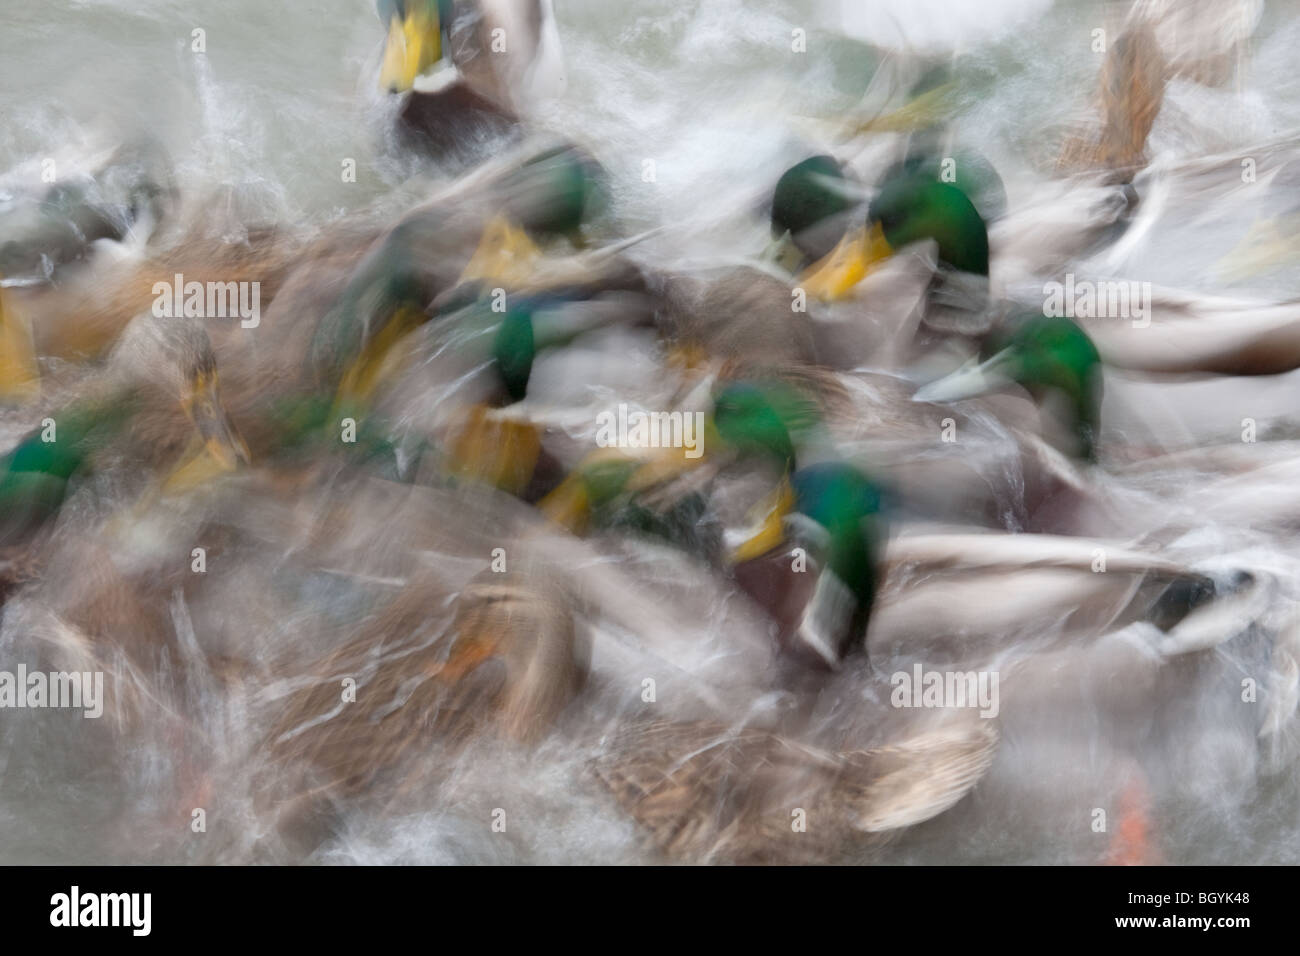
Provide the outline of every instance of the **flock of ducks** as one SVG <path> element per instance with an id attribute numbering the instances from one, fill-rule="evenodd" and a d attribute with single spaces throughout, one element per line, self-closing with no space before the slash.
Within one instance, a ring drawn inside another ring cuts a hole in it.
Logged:
<path id="1" fill-rule="evenodd" d="M 387 41 L 380 83 L 401 96 L 405 147 L 453 160 L 466 141 L 503 141 L 502 151 L 390 224 L 359 220 L 305 241 L 271 233 L 239 245 L 149 242 L 135 260 L 108 251 L 164 216 L 174 193 L 136 153 L 119 153 L 79 185 L 59 185 L 2 226 L 0 307 L 0 573 L 5 659 L 23 650 L 56 668 L 109 674 L 106 726 L 73 730 L 117 776 L 115 860 L 157 843 L 170 860 L 321 859 L 359 815 L 394 821 L 442 804 L 481 834 L 541 829 L 541 811 L 500 781 L 563 767 L 558 800 L 619 817 L 657 859 L 693 862 L 821 862 L 869 859 L 877 847 L 985 792 L 1007 796 L 1018 773 L 999 745 L 1014 736 L 1022 755 L 1075 695 L 1096 713 L 1095 737 L 1054 737 L 1086 794 L 1126 823 L 1111 829 L 1137 846 L 1071 847 L 1071 859 L 1158 860 L 1158 797 L 1198 769 L 1148 756 L 1183 734 L 1253 749 L 1293 737 L 1300 667 L 1300 626 L 1279 567 L 1189 559 L 1197 519 L 1244 506 L 1254 527 L 1294 521 L 1293 456 L 1211 447 L 1164 457 L 1107 432 L 1101 411 L 1108 372 L 1270 375 L 1300 366 L 1300 313 L 1293 304 L 1205 300 L 1158 289 L 1152 324 L 1052 316 L 1016 291 L 1103 256 L 1147 215 L 1146 141 L 1169 71 L 1147 24 L 1133 22 L 1104 68 L 1102 119 L 1065 150 L 1060 194 L 1017 210 L 988 160 L 952 139 L 937 94 L 954 82 L 942 68 L 923 73 L 895 105 L 764 185 L 772 241 L 745 258 L 691 265 L 651 254 L 663 234 L 617 235 L 598 147 L 541 140 L 522 118 L 559 69 L 558 35 L 549 5 L 380 0 Z M 927 670 L 1001 673 L 1002 715 L 891 706 L 891 673 Z M 261 323 L 153 314 L 150 288 L 178 272 L 190 281 L 260 281 Z M 704 417 L 699 459 L 676 448 L 599 447 L 598 414 L 620 405 Z M 1142 490 L 1191 454 L 1208 482 L 1174 519 L 1153 520 Z M 1242 673 L 1264 685 L 1258 707 L 1233 709 Z M 1193 689 L 1218 701 L 1212 729 L 1184 701 Z M 509 57 L 490 52 L 498 26 L 513 39 Z M 1171 178 L 1214 175 L 1205 162 Z M 189 826 L 199 808 L 211 833 Z"/>

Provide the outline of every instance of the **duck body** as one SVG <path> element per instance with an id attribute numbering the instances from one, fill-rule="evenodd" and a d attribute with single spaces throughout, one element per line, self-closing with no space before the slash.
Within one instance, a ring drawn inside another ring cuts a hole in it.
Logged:
<path id="1" fill-rule="evenodd" d="M 795 659 L 823 667 L 836 668 L 861 640 L 874 599 L 877 555 L 882 542 L 878 495 L 873 484 L 856 467 L 840 462 L 822 462 L 794 472 L 790 479 L 795 501 L 784 519 L 780 543 L 766 553 L 738 561 L 731 571 L 739 586 L 777 621 L 779 644 Z"/>
<path id="2" fill-rule="evenodd" d="M 571 613 L 561 599 L 524 575 L 486 573 L 466 586 L 457 598 L 448 637 L 430 642 L 422 636 L 433 581 L 417 580 L 385 606 L 362 634 L 320 663 L 307 688 L 289 699 L 269 739 L 280 758 L 300 761 L 327 789 L 354 797 L 380 774 L 398 769 L 429 747 L 462 748 L 486 730 L 516 741 L 534 742 L 545 734 L 582 686 L 586 672 L 585 651 L 577 636 Z M 333 710 L 338 697 L 332 675 L 345 670 L 365 675 L 366 699 L 360 713 L 342 713 L 322 725 L 318 719 Z M 365 660 L 374 647 L 386 645 L 387 655 L 376 664 Z M 413 697 L 408 681 L 415 677 Z"/>
<path id="3" fill-rule="evenodd" d="M 221 397 L 211 345 L 202 327 L 184 318 L 160 320 L 147 313 L 131 323 L 102 370 L 94 370 L 64 396 L 49 403 L 45 409 L 23 409 L 42 422 L 0 459 L 0 502 L 5 508 L 0 528 L 0 547 L 21 548 L 55 520 L 73 480 L 94 469 L 99 452 L 111 448 L 153 468 L 169 469 L 164 482 L 182 481 L 183 477 L 208 470 L 227 471 L 248 460 L 247 450 L 228 416 Z"/>
<path id="4" fill-rule="evenodd" d="M 398 114 L 398 142 L 405 149 L 445 161 L 467 164 L 484 154 L 488 149 L 505 145 L 520 132 L 517 117 L 461 81 L 454 81 L 437 91 L 415 90 L 408 94 Z"/>
<path id="5" fill-rule="evenodd" d="M 808 434 L 815 426 L 809 404 L 787 389 L 741 382 L 725 386 L 715 402 L 714 423 L 721 438 L 743 457 L 768 462 L 781 475 L 761 531 L 735 551 L 734 578 L 777 619 L 782 646 L 835 668 L 864 630 L 875 590 L 875 563 L 879 544 L 880 494 L 871 480 L 855 466 L 832 458 L 797 467 L 794 436 Z"/>
<path id="6" fill-rule="evenodd" d="M 311 332 L 302 367 L 294 376 L 302 386 L 346 393 L 341 398 L 366 399 L 396 344 L 436 315 L 447 314 L 471 303 L 494 286 L 514 287 L 500 271 L 512 256 L 530 262 L 541 254 L 535 245 L 562 236 L 576 237 L 582 221 L 593 212 L 596 188 L 590 177 L 599 176 L 599 168 L 591 158 L 570 147 L 554 147 L 535 154 L 459 201 L 436 199 L 414 211 L 371 242 Z"/>
<path id="7" fill-rule="evenodd" d="M 52 416 L 55 428 L 33 430 L 0 459 L 0 500 L 4 505 L 6 531 L 0 539 L 8 543 L 12 534 L 11 528 L 30 528 L 33 522 L 47 521 L 61 504 L 67 486 L 74 476 L 85 467 L 96 445 L 100 445 L 116 432 L 128 414 L 124 402 L 113 407 L 93 402 L 85 402 L 70 407 Z"/>
<path id="8" fill-rule="evenodd" d="M 1089 335 L 1070 318 L 1023 312 L 1004 321 L 983 338 L 978 364 L 972 363 L 918 390 L 913 398 L 923 402 L 946 402 L 977 396 L 1012 385 L 1019 385 L 1039 396 L 1050 395 L 1060 399 L 1053 402 L 1054 414 L 1065 435 L 1055 436 L 1075 458 L 1095 461 L 1103 385 L 1101 356 Z"/>
<path id="9" fill-rule="evenodd" d="M 152 229 L 163 216 L 172 194 L 158 145 L 151 143 L 132 143 L 116 149 L 105 161 L 88 171 L 65 174 L 41 193 L 0 193 L 0 277 L 27 283 L 49 280 L 60 270 L 89 256 L 94 243 L 100 240 L 122 241 L 134 229 Z"/>
<path id="10" fill-rule="evenodd" d="M 7 239 L 0 246 L 0 273 L 13 277 L 49 279 L 56 269 L 85 257 L 90 244 L 100 239 L 120 240 L 126 233 L 130 222 L 125 211 L 106 209 L 92 202 L 85 187 L 71 183 L 54 186 L 39 199 L 13 200 L 0 207 L 0 227 Z"/>
<path id="11" fill-rule="evenodd" d="M 520 117 L 536 98 L 555 94 L 564 84 L 554 13 L 548 0 L 530 0 L 526 3 L 477 0 L 379 0 L 378 12 L 389 31 L 379 85 L 406 98 L 398 114 L 398 133 L 404 144 L 436 158 L 461 163 L 479 157 L 520 131 Z"/>
<path id="12" fill-rule="evenodd" d="M 655 847 L 668 858 L 695 863 L 771 864 L 860 857 L 882 843 L 888 834 L 942 813 L 963 798 L 991 766 L 999 736 L 991 723 L 978 721 L 912 732 L 879 748 L 847 751 L 811 746 L 791 736 L 754 729 L 738 730 L 711 722 L 635 724 L 621 729 L 595 763 L 595 772 L 623 808 L 647 831 Z"/>

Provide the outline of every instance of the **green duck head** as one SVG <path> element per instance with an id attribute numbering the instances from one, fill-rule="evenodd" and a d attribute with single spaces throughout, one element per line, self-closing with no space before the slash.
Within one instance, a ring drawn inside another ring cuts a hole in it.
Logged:
<path id="1" fill-rule="evenodd" d="M 14 544 L 56 515 L 74 475 L 84 470 L 91 455 L 117 433 L 129 417 L 128 402 L 79 401 L 50 415 L 40 428 L 33 430 L 0 459 L 0 545 Z"/>
<path id="2" fill-rule="evenodd" d="M 881 495 L 876 485 L 863 473 L 853 466 L 839 462 L 820 462 L 797 470 L 792 477 L 796 508 L 798 512 L 811 518 L 828 530 L 857 526 L 864 517 L 878 513 L 881 506 Z"/>
<path id="3" fill-rule="evenodd" d="M 966 194 L 986 223 L 998 219 L 1005 213 L 1007 202 L 1005 184 L 991 161 L 980 151 L 967 147 L 953 149 L 950 155 L 944 154 L 939 142 L 931 142 L 929 137 L 915 134 L 908 154 L 904 159 L 888 169 L 881 179 L 881 183 L 889 183 L 905 177 L 916 176 L 939 182 L 948 182 Z"/>
<path id="4" fill-rule="evenodd" d="M 542 240 L 563 236 L 579 241 L 581 226 L 600 210 L 606 199 L 606 175 L 600 164 L 584 150 L 572 145 L 561 145 L 533 157 L 505 177 L 500 186 L 502 212 L 510 221 L 518 224 L 536 239 Z"/>
<path id="5" fill-rule="evenodd" d="M 738 572 L 785 540 L 788 545 L 793 524 L 799 539 L 818 555 L 822 568 L 802 617 L 790 636 L 794 645 L 804 647 L 826 665 L 835 668 L 864 626 L 875 594 L 880 496 L 873 482 L 851 465 L 831 460 L 795 468 L 796 444 L 804 441 L 818 425 L 812 403 L 781 384 L 738 382 L 727 385 L 716 397 L 712 424 L 720 441 L 744 459 L 761 459 L 776 465 L 784 473 L 772 501 L 772 509 L 758 533 L 731 553 Z"/>
<path id="6" fill-rule="evenodd" d="M 771 227 L 774 239 L 789 235 L 789 240 L 807 263 L 821 259 L 833 249 L 847 231 L 853 211 L 859 204 L 839 163 L 830 155 L 817 155 L 801 161 L 784 172 L 777 182 L 772 198 Z"/>
<path id="7" fill-rule="evenodd" d="M 931 239 L 937 243 L 939 263 L 961 271 L 987 277 L 989 272 L 989 256 L 987 226 L 977 208 L 962 188 L 934 177 L 922 165 L 909 170 L 905 165 L 900 171 L 885 180 L 879 192 L 869 205 L 868 222 L 879 227 L 890 248 L 896 251 L 914 242 Z"/>
<path id="8" fill-rule="evenodd" d="M 1008 323 L 985 340 L 978 363 L 972 363 L 917 391 L 913 400 L 927 402 L 949 402 L 988 393 L 1013 383 L 1021 385 L 1037 397 L 1052 392 L 1062 396 L 1073 420 L 1067 423 L 1078 441 L 1077 454 L 1083 459 L 1094 460 L 1102 394 L 1102 362 L 1095 345 L 1083 329 L 1067 317 L 1031 314 Z"/>
<path id="9" fill-rule="evenodd" d="M 493 363 L 507 395 L 512 402 L 521 401 L 525 396 L 534 361 L 537 353 L 537 344 L 533 321 L 533 312 L 528 302 L 520 302 L 512 305 L 504 315 L 493 341 L 492 352 Z"/>
<path id="10" fill-rule="evenodd" d="M 789 479 L 792 500 L 782 522 L 785 541 L 795 540 L 818 560 L 819 569 L 814 586 L 796 626 L 789 635 L 790 647 L 833 669 L 838 668 L 843 658 L 862 638 L 876 592 L 878 555 L 883 534 L 880 518 L 880 496 L 871 480 L 854 466 L 838 461 L 825 461 L 797 470 Z"/>
<path id="11" fill-rule="evenodd" d="M 447 40 L 454 9 L 453 0 L 377 0 L 377 13 L 388 32 L 380 76 L 380 87 L 396 94 L 411 89 L 416 78 L 441 59 L 448 48 Z"/>
<path id="12" fill-rule="evenodd" d="M 814 423 L 816 417 L 810 402 L 789 388 L 778 383 L 730 382 L 715 395 L 711 425 L 722 444 L 743 458 L 754 457 L 768 461 L 783 471 L 794 470 L 796 457 L 796 439 Z"/>
<path id="13" fill-rule="evenodd" d="M 855 596 L 864 619 L 874 593 L 876 553 L 879 545 L 878 517 L 881 509 L 881 495 L 876 485 L 860 470 L 844 462 L 821 462 L 796 471 L 790 480 L 795 496 L 794 511 L 815 521 L 828 535 L 825 551 L 826 565 Z"/>
<path id="14" fill-rule="evenodd" d="M 506 311 L 501 315 L 491 346 L 491 358 L 506 394 L 512 402 L 522 400 L 525 396 L 535 360 L 542 351 L 563 348 L 586 333 L 602 328 L 622 315 L 615 310 L 586 308 L 581 291 L 560 290 L 528 294 L 512 294 L 507 297 Z M 481 298 L 474 307 L 482 316 L 496 318 L 487 298 Z"/>
<path id="15" fill-rule="evenodd" d="M 195 446 L 226 470 L 248 460 L 248 450 L 222 404 L 216 366 L 207 333 L 198 322 L 185 318 L 157 318 L 147 313 L 130 323 L 110 356 L 104 377 L 95 389 L 45 416 L 42 423 L 0 459 L 0 512 L 7 516 L 0 524 L 0 541 L 8 543 L 56 515 L 72 477 L 90 467 L 93 454 L 119 436 L 137 413 L 156 404 L 177 403 L 193 427 Z"/>

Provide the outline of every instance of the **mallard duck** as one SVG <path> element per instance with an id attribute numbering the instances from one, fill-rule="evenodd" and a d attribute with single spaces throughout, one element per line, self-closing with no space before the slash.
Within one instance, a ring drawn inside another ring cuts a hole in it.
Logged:
<path id="1" fill-rule="evenodd" d="M 537 97 L 557 93 L 564 83 L 558 36 L 550 0 L 532 0 L 525 4 L 493 0 L 378 0 L 377 11 L 388 32 L 379 81 L 382 89 L 407 95 L 398 120 L 405 137 L 436 156 L 464 156 L 516 129 L 519 115 Z"/>
<path id="2" fill-rule="evenodd" d="M 486 282 L 489 294 L 511 268 L 542 262 L 542 247 L 579 237 L 580 224 L 594 209 L 594 164 L 572 150 L 549 149 L 468 177 L 382 232 L 361 226 L 346 231 L 346 237 L 304 250 L 303 261 L 283 274 L 283 288 L 266 311 L 256 335 L 228 329 L 222 340 L 223 362 L 230 367 L 232 412 L 258 458 L 301 443 L 313 431 L 351 417 L 361 430 L 374 422 L 375 402 L 410 364 L 411 333 L 434 319 L 457 313 L 474 300 Z"/>
<path id="3" fill-rule="evenodd" d="M 779 621 L 783 640 L 814 650 L 821 661 L 835 665 L 865 627 L 882 585 L 881 555 L 899 546 L 885 543 L 883 501 L 889 503 L 892 524 L 910 513 L 933 520 L 925 501 L 908 488 L 885 485 L 843 461 L 805 398 L 740 382 L 721 389 L 713 417 L 718 442 L 749 460 L 751 469 L 766 460 L 768 496 L 756 508 L 758 529 L 731 553 L 738 583 Z M 1006 560 L 1008 581 L 1019 575 L 1042 577 L 1045 599 L 1063 606 L 1086 603 L 1101 593 L 1115 607 L 1097 612 L 1103 618 L 1131 605 L 1133 614 L 1160 616 L 1161 628 L 1181 628 L 1169 646 L 1197 643 L 1190 635 L 1200 624 L 1182 623 L 1191 611 L 1210 598 L 1225 614 L 1241 611 L 1238 600 L 1256 602 L 1267 586 L 1246 576 L 1213 581 L 1203 574 L 1140 555 L 1129 556 L 1121 546 L 1019 534 L 1004 538 L 973 535 L 963 557 L 949 556 L 955 565 L 973 569 L 971 588 L 996 590 L 995 579 L 1004 572 L 990 569 Z M 898 608 L 892 597 L 877 634 L 896 633 L 893 616 Z M 1114 557 L 1109 576 L 1094 573 L 1097 553 Z M 1134 601 L 1134 581 L 1146 580 L 1152 590 L 1143 604 Z M 907 473 L 891 468 L 886 460 L 880 470 L 898 482 Z M 959 586 L 934 573 L 932 583 L 941 589 Z M 1047 542 L 1067 554 L 1070 558 L 1050 557 Z M 1007 629 L 1000 626 L 987 629 L 992 641 Z M 1064 561 L 1074 562 L 1063 578 L 1059 566 Z M 926 596 L 915 607 L 925 607 L 938 599 Z M 1126 560 L 1136 577 L 1125 578 Z M 896 599 L 907 604 L 911 596 L 901 593 Z M 1034 368 L 1052 368 L 1041 360 Z"/>
<path id="4" fill-rule="evenodd" d="M 32 283 L 46 282 L 72 264 L 87 258 L 99 240 L 124 241 L 134 230 L 146 239 L 166 213 L 174 196 L 157 143 L 147 142 L 122 145 L 106 157 L 91 161 L 91 168 L 78 170 L 75 160 L 65 160 L 59 180 L 39 195 L 0 192 L 0 271 L 11 282 Z"/>
<path id="5" fill-rule="evenodd" d="M 460 420 L 452 425 L 449 441 L 452 473 L 463 478 L 483 481 L 534 501 L 554 484 L 556 464 L 543 454 L 543 428 L 524 415 L 511 414 L 510 408 L 525 399 L 535 362 L 545 350 L 561 348 L 582 334 L 611 320 L 607 310 L 586 310 L 569 298 L 557 296 L 515 296 L 511 297 L 491 336 L 488 366 L 491 381 L 485 393 L 458 416 Z"/>
<path id="6" fill-rule="evenodd" d="M 563 422 L 584 414 L 576 408 L 554 407 L 534 395 L 533 376 L 539 363 L 549 369 L 564 360 L 553 355 L 589 343 L 599 351 L 601 335 L 648 323 L 649 305 L 644 296 L 631 290 L 600 292 L 587 299 L 579 289 L 554 292 L 511 293 L 504 299 L 504 312 L 494 312 L 490 299 L 478 300 L 419 331 L 411 347 L 410 373 L 394 380 L 380 408 L 392 418 L 420 421 L 420 430 L 446 449 L 449 474 L 456 479 L 481 481 L 535 502 L 558 482 L 562 463 L 569 463 L 567 448 L 547 451 L 545 440 L 550 433 L 563 440 Z"/>
<path id="7" fill-rule="evenodd" d="M 1022 641 L 1040 648 L 1090 640 L 1138 621 L 1150 626 L 1150 651 L 1169 657 L 1204 649 L 1237 637 L 1262 615 L 1276 585 L 1270 576 L 1233 569 L 1198 569 L 1163 553 L 1151 543 L 1136 547 L 1120 541 L 1051 535 L 934 530 L 921 526 L 893 536 L 881 552 L 881 588 L 867 638 L 873 658 L 916 658 L 960 663 L 987 659 Z"/>
<path id="8" fill-rule="evenodd" d="M 524 4 L 494 0 L 377 0 L 377 11 L 388 32 L 380 78 L 381 87 L 394 93 L 410 90 L 421 76 L 440 63 L 450 64 L 478 92 L 505 108 L 544 92 L 555 92 L 564 82 L 555 20 L 551 0 L 531 0 Z"/>
<path id="9" fill-rule="evenodd" d="M 759 531 L 733 551 L 734 573 L 739 584 L 769 610 L 780 624 L 783 643 L 835 668 L 863 630 L 874 596 L 876 554 L 881 540 L 879 492 L 870 479 L 852 464 L 832 459 L 819 461 L 800 459 L 791 430 L 805 436 L 816 426 L 806 400 L 782 387 L 739 382 L 723 386 L 714 402 L 713 427 L 724 445 L 752 463 L 754 459 L 776 475 L 776 487 L 759 509 L 767 508 Z"/>
<path id="10" fill-rule="evenodd" d="M 19 284 L 3 290 L 13 315 L 22 320 L 30 345 L 23 351 L 50 366 L 103 361 L 133 319 L 159 302 L 153 287 L 161 275 L 169 282 L 179 273 L 188 282 L 257 282 L 260 308 L 267 307 L 294 266 L 306 260 L 321 264 L 340 257 L 339 247 L 364 243 L 345 225 L 316 242 L 270 231 L 251 235 L 246 243 L 231 243 L 190 235 L 174 244 L 150 249 L 146 258 L 134 255 L 121 259 L 92 261 L 83 268 L 65 271 L 56 283 Z M 236 317 L 219 317 L 207 326 L 214 352 L 224 360 L 233 344 L 250 334 Z"/>
<path id="11" fill-rule="evenodd" d="M 998 734 L 993 722 L 974 719 L 920 731 L 875 749 L 834 751 L 807 745 L 779 734 L 706 722 L 636 724 L 622 728 L 607 742 L 608 752 L 595 760 L 595 772 L 625 811 L 647 830 L 655 847 L 666 856 L 683 862 L 749 864 L 807 862 L 858 857 L 892 833 L 943 813 L 963 798 L 987 772 L 996 753 Z"/>
<path id="12" fill-rule="evenodd" d="M 586 334 L 616 326 L 626 328 L 649 326 L 653 301 L 641 272 L 619 255 L 623 242 L 571 255 L 545 254 L 544 249 L 584 244 L 579 231 L 598 204 L 597 168 L 581 154 L 550 150 L 516 171 L 498 192 L 500 212 L 484 225 L 481 239 L 455 281 L 434 298 L 431 309 L 439 318 L 413 340 L 413 352 L 427 359 L 408 363 L 413 370 L 407 399 L 427 406 L 430 387 L 445 395 L 449 384 L 460 394 L 455 422 L 438 412 L 454 475 L 481 479 L 518 494 L 535 485 L 530 499 L 543 492 L 548 481 L 532 482 L 536 464 L 543 459 L 540 429 L 521 402 L 528 396 L 533 369 L 540 356 L 560 350 Z M 453 369 L 442 371 L 448 341 L 454 341 Z M 476 366 L 488 376 L 472 375 Z"/>
<path id="13" fill-rule="evenodd" d="M 161 319 L 147 313 L 134 320 L 110 356 L 105 370 L 59 401 L 51 399 L 45 411 L 22 410 L 40 424 L 25 434 L 0 462 L 0 496 L 5 501 L 4 547 L 22 547 L 57 514 L 73 478 L 90 468 L 96 454 L 126 441 L 136 461 L 172 469 L 163 486 L 179 487 L 212 470 L 228 470 L 249 459 L 247 450 L 227 415 L 221 397 L 215 361 L 205 330 L 198 322 L 184 318 Z"/>
<path id="14" fill-rule="evenodd" d="M 188 605 L 205 654 L 233 660 L 227 692 L 244 702 L 257 735 L 237 757 L 262 769 L 249 781 L 231 782 L 224 799 L 241 800 L 240 784 L 250 784 L 257 811 L 277 820 L 278 834 L 309 850 L 318 846 L 342 813 L 363 807 L 383 814 L 442 785 L 460 753 L 489 745 L 531 747 L 548 736 L 581 691 L 588 670 L 589 642 L 572 586 L 580 576 L 551 561 L 558 536 L 527 506 L 478 486 L 451 488 L 401 484 L 354 472 L 331 484 L 287 489 L 255 471 L 231 481 L 203 536 L 211 541 L 217 524 L 226 527 L 224 552 L 239 554 L 239 561 L 214 562 L 207 577 L 187 588 Z M 283 608 L 287 619 L 270 628 L 225 625 L 235 594 L 259 594 L 248 605 L 254 621 Z M 327 603 L 302 602 L 304 594 L 330 593 Z"/>
<path id="15" fill-rule="evenodd" d="M 455 748 L 488 729 L 524 743 L 544 735 L 581 687 L 587 664 L 565 596 L 526 574 L 485 572 L 460 591 L 446 638 L 426 633 L 432 594 L 443 588 L 435 574 L 414 578 L 355 639 L 320 663 L 319 678 L 289 701 L 268 739 L 279 760 L 304 760 L 320 779 L 319 785 L 355 795 L 384 771 L 399 767 L 404 757 L 436 745 Z M 357 707 L 344 710 L 318 730 L 312 727 L 336 709 L 340 674 L 357 675 Z"/>
<path id="16" fill-rule="evenodd" d="M 1071 453 L 1085 460 L 1095 460 L 1102 394 L 1101 356 L 1089 336 L 1069 318 L 1029 314 L 1007 322 L 985 338 L 980 355 L 982 362 L 959 370 L 918 390 L 913 399 L 924 402 L 949 402 L 978 395 L 1015 383 L 1041 395 L 1057 395 L 1063 402 L 1058 419 L 1074 438 L 1065 444 Z"/>
<path id="17" fill-rule="evenodd" d="M 334 387 L 349 374 L 347 363 L 360 359 L 370 366 L 383 357 L 366 353 L 373 343 L 388 344 L 410 329 L 401 323 L 419 322 L 427 306 L 462 282 L 500 280 L 540 256 L 537 244 L 559 237 L 578 238 L 581 225 L 596 209 L 599 169 L 587 154 L 570 147 L 555 147 L 529 157 L 472 193 L 434 200 L 410 214 L 375 242 L 352 274 L 338 301 L 315 329 L 308 356 L 310 371 L 325 387 Z"/>
<path id="18" fill-rule="evenodd" d="M 796 267 L 822 259 L 836 247 L 850 227 L 853 216 L 860 204 L 853 196 L 841 164 L 832 155 L 820 154 L 803 160 L 786 170 L 777 181 L 772 194 L 770 219 L 773 236 L 781 243 L 786 237 L 800 256 L 796 260 L 777 247 L 772 256 L 778 261 L 785 261 Z"/>

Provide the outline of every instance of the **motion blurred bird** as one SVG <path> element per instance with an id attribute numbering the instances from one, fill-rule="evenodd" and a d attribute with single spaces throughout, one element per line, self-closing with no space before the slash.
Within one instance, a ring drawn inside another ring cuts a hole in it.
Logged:
<path id="1" fill-rule="evenodd" d="M 913 399 L 924 402 L 950 402 L 979 395 L 1007 385 L 1020 385 L 1041 397 L 1051 395 L 1055 401 L 1059 423 L 1067 430 L 1068 437 L 1061 439 L 1072 456 L 1091 461 L 1095 460 L 1102 394 L 1102 361 L 1097 349 L 1087 334 L 1069 318 L 1029 314 L 1004 323 L 983 340 L 979 364 L 972 364 L 918 390 Z"/>
<path id="2" fill-rule="evenodd" d="M 169 470 L 160 479 L 164 488 L 180 488 L 249 460 L 247 450 L 224 409 L 211 345 L 201 324 L 185 318 L 161 319 L 145 313 L 128 327 L 102 373 L 94 374 L 59 402 L 39 411 L 26 407 L 22 412 L 39 417 L 40 425 L 27 433 L 0 460 L 0 498 L 4 503 L 3 545 L 7 548 L 22 548 L 57 516 L 72 481 L 94 468 L 97 455 L 126 454 L 139 466 Z"/>
<path id="3" fill-rule="evenodd" d="M 378 0 L 377 11 L 388 32 L 379 81 L 383 89 L 406 96 L 400 115 L 400 127 L 408 141 L 436 157 L 464 159 L 516 132 L 520 117 L 538 99 L 559 93 L 565 84 L 562 58 L 551 0 L 529 0 L 525 3 L 490 0 Z"/>
<path id="4" fill-rule="evenodd" d="M 122 241 L 134 230 L 149 236 L 168 212 L 174 192 L 160 147 L 154 142 L 126 143 L 85 170 L 64 171 L 57 180 L 40 194 L 0 192 L 0 276 L 7 276 L 11 282 L 38 283 L 47 281 L 73 264 L 88 258 L 99 240 Z"/>
<path id="5" fill-rule="evenodd" d="M 874 596 L 876 555 L 881 539 L 880 494 L 870 479 L 854 465 L 835 459 L 803 462 L 794 436 L 811 434 L 816 424 L 806 400 L 784 388 L 742 382 L 727 384 L 714 399 L 713 426 L 724 445 L 752 462 L 755 458 L 775 476 L 776 486 L 758 509 L 767 511 L 759 530 L 732 552 L 733 572 L 739 584 L 771 612 L 780 624 L 782 641 L 792 649 L 830 667 L 836 667 L 861 636 Z"/>
<path id="6" fill-rule="evenodd" d="M 693 863 L 771 864 L 856 859 L 895 832 L 945 812 L 974 788 L 993 762 L 999 737 L 992 722 L 977 719 L 906 734 L 886 745 L 867 750 L 826 750 L 766 731 L 731 728 L 721 724 L 660 722 L 623 727 L 607 741 L 607 751 L 594 761 L 594 770 L 621 807 L 646 829 L 653 845 L 668 858 Z"/>
<path id="7" fill-rule="evenodd" d="M 280 808 L 281 826 L 291 838 L 315 845 L 322 837 L 321 821 L 330 818 L 326 807 L 385 796 L 393 804 L 407 797 L 463 750 L 493 738 L 530 746 L 546 735 L 585 684 L 589 651 L 575 624 L 572 606 L 555 576 L 485 571 L 455 596 L 450 622 L 435 626 L 441 615 L 431 615 L 433 596 L 446 590 L 434 574 L 416 577 L 340 649 L 318 662 L 282 706 L 266 740 L 277 779 L 267 783 Z M 339 707 L 340 681 L 345 676 L 356 680 L 355 700 Z"/>
<path id="8" fill-rule="evenodd" d="M 459 183 L 380 234 L 357 228 L 314 254 L 310 250 L 296 269 L 290 270 L 256 335 L 230 336 L 225 349 L 236 380 L 234 412 L 258 456 L 293 457 L 305 444 L 338 447 L 327 434 L 349 417 L 372 438 L 356 445 L 382 451 L 386 427 L 378 406 L 414 363 L 412 333 L 436 319 L 440 332 L 448 317 L 462 312 L 497 284 L 515 253 L 534 266 L 546 266 L 542 248 L 575 236 L 595 205 L 588 201 L 595 187 L 585 178 L 596 170 L 587 158 L 561 147 L 497 168 L 494 175 Z M 597 275 L 597 269 L 567 271 L 561 281 L 582 283 Z M 495 241 L 507 234 L 506 249 Z"/>

